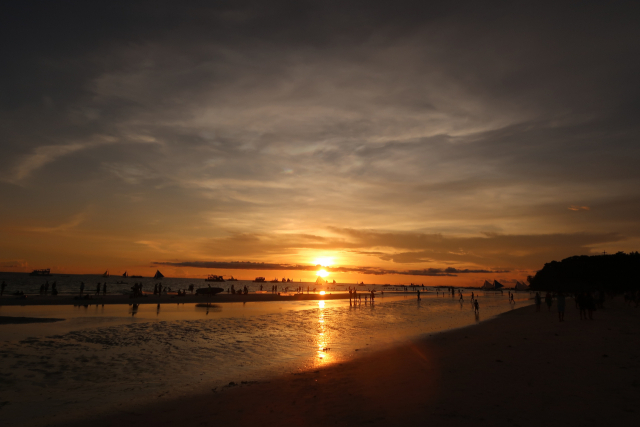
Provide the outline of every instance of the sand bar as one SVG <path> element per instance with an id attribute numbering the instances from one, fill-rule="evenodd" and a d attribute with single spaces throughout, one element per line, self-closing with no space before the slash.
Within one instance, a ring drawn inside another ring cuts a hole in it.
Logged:
<path id="1" fill-rule="evenodd" d="M 173 400 L 159 400 L 158 404 L 115 410 L 111 414 L 62 425 L 131 426 L 143 424 L 169 426 L 188 425 L 274 426 L 287 425 L 415 425 L 462 426 L 477 425 L 496 426 L 573 426 L 634 425 L 638 420 L 637 403 L 640 398 L 640 342 L 639 338 L 640 310 L 624 305 L 620 300 L 606 303 L 606 309 L 597 311 L 594 321 L 580 321 L 573 302 L 569 299 L 566 321 L 559 324 L 555 311 L 536 313 L 533 306 L 521 308 L 474 326 L 442 333 L 322 369 L 286 376 L 267 382 L 233 385 L 207 393 Z"/>
<path id="2" fill-rule="evenodd" d="M 54 296 L 28 295 L 25 299 L 18 296 L 3 296 L 0 300 L 0 306 L 52 305 L 112 304 L 130 304 L 201 303 L 254 302 L 287 301 L 307 301 L 348 299 L 350 294 L 343 292 L 334 292 L 323 295 L 318 293 L 306 294 L 294 294 L 250 293 L 245 295 L 221 293 L 213 296 L 198 296 L 189 294 L 185 296 L 169 295 L 156 296 L 151 294 L 140 297 L 132 298 L 127 295 L 113 295 L 99 296 L 91 295 L 87 298 L 68 295 Z"/>
<path id="3" fill-rule="evenodd" d="M 0 325 L 9 324 L 19 324 L 42 323 L 49 323 L 63 321 L 66 319 L 58 318 L 46 318 L 34 317 L 0 316 Z"/>

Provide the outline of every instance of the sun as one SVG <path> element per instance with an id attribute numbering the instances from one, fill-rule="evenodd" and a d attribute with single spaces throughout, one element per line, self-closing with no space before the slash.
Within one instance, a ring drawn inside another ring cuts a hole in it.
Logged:
<path id="1" fill-rule="evenodd" d="M 333 263 L 333 258 L 329 257 L 319 257 L 314 260 L 315 265 L 319 265 L 325 267 L 331 266 Z"/>
<path id="2" fill-rule="evenodd" d="M 322 269 L 316 272 L 317 276 L 324 277 L 328 276 L 329 273 L 326 270 Z"/>

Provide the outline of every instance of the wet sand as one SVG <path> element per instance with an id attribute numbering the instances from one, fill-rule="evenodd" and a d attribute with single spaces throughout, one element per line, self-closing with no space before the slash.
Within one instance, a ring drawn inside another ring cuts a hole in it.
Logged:
<path id="1" fill-rule="evenodd" d="M 28 317 L 6 316 L 0 316 L 0 325 L 13 324 L 20 324 L 43 323 L 49 323 L 63 321 L 66 319 L 58 318 L 48 318 Z"/>
<path id="2" fill-rule="evenodd" d="M 185 296 L 170 295 L 155 296 L 151 294 L 140 297 L 132 298 L 127 295 L 109 295 L 103 296 L 89 295 L 89 298 L 80 298 L 76 296 L 66 295 L 52 296 L 28 295 L 26 299 L 15 296 L 3 296 L 0 300 L 0 306 L 54 305 L 114 304 L 129 304 L 204 303 L 247 302 L 297 301 L 306 301 L 348 299 L 350 294 L 343 292 L 327 292 L 324 296 L 318 293 L 304 294 L 292 294 L 250 293 L 246 295 L 221 293 L 213 296 L 198 296 L 189 294 Z M 363 291 L 357 294 L 364 295 Z"/>
<path id="3" fill-rule="evenodd" d="M 640 342 L 639 338 L 640 310 L 625 306 L 620 300 L 606 302 L 607 309 L 595 312 L 595 321 L 580 321 L 572 300 L 568 300 L 566 322 L 558 323 L 556 311 L 536 313 L 533 305 L 515 310 L 474 326 L 446 332 L 314 371 L 288 375 L 268 382 L 237 384 L 174 400 L 159 400 L 158 404 L 133 407 L 122 406 L 108 414 L 72 423 L 51 425 L 87 426 L 192 425 L 278 426 L 283 425 L 354 425 L 358 424 L 463 426 L 474 425 L 501 426 L 560 426 L 633 425 L 638 417 L 637 401 L 640 397 Z"/>

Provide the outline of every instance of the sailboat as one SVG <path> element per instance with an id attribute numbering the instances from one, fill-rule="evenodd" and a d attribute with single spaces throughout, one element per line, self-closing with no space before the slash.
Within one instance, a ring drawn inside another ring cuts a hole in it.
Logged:
<path id="1" fill-rule="evenodd" d="M 165 276 L 158 270 L 157 269 L 155 276 L 154 274 L 154 279 L 161 279 Z"/>
<path id="2" fill-rule="evenodd" d="M 489 282 L 486 280 L 485 279 L 483 286 L 482 285 L 481 289 L 486 290 L 492 290 L 494 289 L 494 285 Z"/>
<path id="3" fill-rule="evenodd" d="M 127 271 L 125 271 L 125 273 L 121 276 L 125 278 L 128 277 Z"/>
<path id="4" fill-rule="evenodd" d="M 103 275 L 104 278 L 108 278 L 110 275 L 108 269 Z"/>

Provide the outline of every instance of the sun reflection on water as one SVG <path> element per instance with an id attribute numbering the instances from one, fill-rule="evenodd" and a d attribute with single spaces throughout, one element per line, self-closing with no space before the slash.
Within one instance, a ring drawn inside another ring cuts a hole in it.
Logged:
<path id="1" fill-rule="evenodd" d="M 316 338 L 317 351 L 318 361 L 321 364 L 325 364 L 331 362 L 331 357 L 329 353 L 327 332 L 325 322 L 325 301 L 318 301 L 318 334 Z"/>

